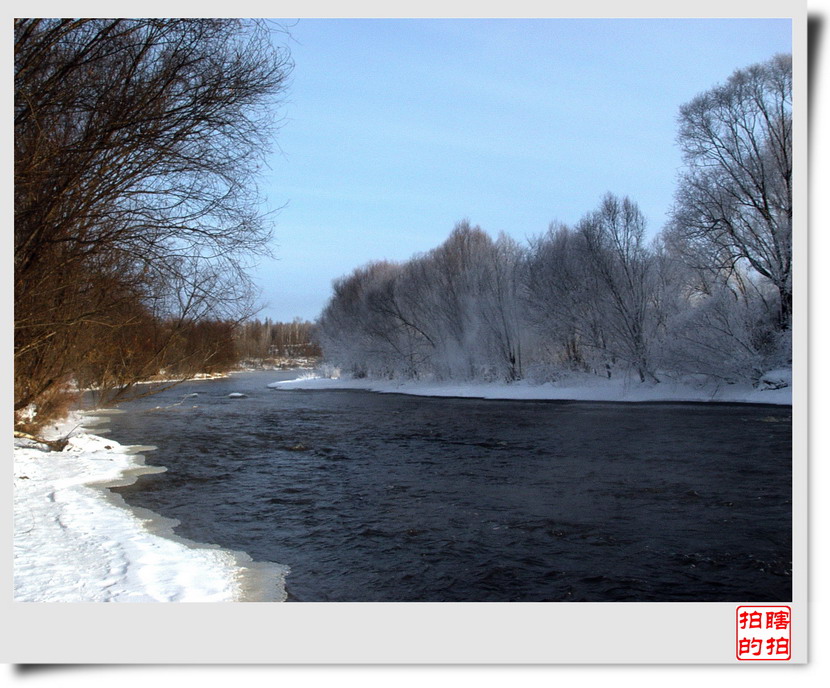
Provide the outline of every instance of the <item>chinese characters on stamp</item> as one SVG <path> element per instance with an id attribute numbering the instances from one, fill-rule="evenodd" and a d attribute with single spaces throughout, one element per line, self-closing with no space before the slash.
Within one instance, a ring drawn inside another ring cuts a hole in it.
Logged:
<path id="1" fill-rule="evenodd" d="M 789 660 L 791 656 L 791 608 L 787 606 L 738 606 L 736 612 L 736 629 L 737 643 L 736 652 L 738 660 Z"/>

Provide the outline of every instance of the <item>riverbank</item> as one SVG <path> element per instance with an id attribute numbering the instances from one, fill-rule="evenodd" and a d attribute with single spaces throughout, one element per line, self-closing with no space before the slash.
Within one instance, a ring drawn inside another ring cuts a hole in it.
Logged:
<path id="1" fill-rule="evenodd" d="M 285 599 L 284 583 L 285 569 L 276 565 L 253 562 L 247 555 L 189 542 L 172 533 L 176 522 L 145 510 L 131 508 L 119 497 L 105 487 L 130 484 L 141 474 L 166 470 L 146 465 L 140 451 L 153 447 L 127 447 L 87 431 L 100 419 L 76 414 L 60 424 L 51 426 L 45 438 L 68 437 L 67 445 L 60 453 L 28 439 L 14 439 L 14 601 L 43 602 L 201 602 L 280 601 Z"/>
<path id="2" fill-rule="evenodd" d="M 598 376 L 574 375 L 554 383 L 535 383 L 520 381 L 511 383 L 449 382 L 398 380 L 356 379 L 344 377 L 327 377 L 314 373 L 291 380 L 271 383 L 269 387 L 277 389 L 361 389 L 382 393 L 393 393 L 426 396 L 513 400 L 554 400 L 612 402 L 699 402 L 792 405 L 791 370 L 770 371 L 759 388 L 748 384 L 719 384 L 703 381 L 697 383 L 668 381 L 656 384 L 620 379 L 604 379 Z"/>

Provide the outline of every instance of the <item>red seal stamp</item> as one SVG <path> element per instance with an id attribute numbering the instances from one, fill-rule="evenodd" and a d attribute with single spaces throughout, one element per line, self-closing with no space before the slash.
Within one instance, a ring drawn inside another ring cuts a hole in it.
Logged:
<path id="1" fill-rule="evenodd" d="M 736 612 L 736 654 L 738 660 L 761 661 L 785 661 L 791 659 L 791 608 L 787 606 L 738 606 Z"/>

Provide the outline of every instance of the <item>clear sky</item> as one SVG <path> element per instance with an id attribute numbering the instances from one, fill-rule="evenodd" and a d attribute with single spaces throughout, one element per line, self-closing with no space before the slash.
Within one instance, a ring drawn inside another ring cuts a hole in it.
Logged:
<path id="1" fill-rule="evenodd" d="M 702 91 L 724 81 L 736 69 L 765 60 L 779 52 L 791 52 L 791 21 L 780 19 L 283 19 L 295 67 L 280 112 L 283 122 L 263 185 L 270 208 L 278 208 L 273 249 L 277 259 L 263 262 L 255 275 L 266 306 L 258 316 L 279 320 L 316 319 L 329 297 L 332 280 L 373 259 L 403 260 L 441 244 L 458 221 L 468 219 L 495 237 L 504 231 L 520 241 L 545 232 L 552 221 L 573 223 L 597 206 L 606 191 L 634 199 L 646 215 L 652 235 L 661 230 L 671 204 L 681 158 L 675 142 L 677 109 Z"/>

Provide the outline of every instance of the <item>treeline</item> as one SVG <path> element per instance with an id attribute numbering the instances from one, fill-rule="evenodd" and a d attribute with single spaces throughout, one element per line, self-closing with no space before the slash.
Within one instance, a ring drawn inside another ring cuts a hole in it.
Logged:
<path id="1" fill-rule="evenodd" d="M 679 140 L 687 166 L 680 179 L 670 222 L 651 242 L 646 240 L 646 220 L 634 201 L 609 194 L 574 226 L 552 225 L 547 232 L 522 246 L 504 234 L 495 239 L 467 221 L 458 224 L 443 245 L 403 263 L 374 262 L 335 282 L 333 294 L 319 321 L 319 338 L 327 361 L 356 376 L 489 380 L 554 379 L 572 370 L 610 377 L 633 374 L 635 380 L 657 382 L 669 377 L 700 375 L 728 382 L 757 381 L 768 369 L 791 364 L 792 279 L 791 275 L 792 167 L 791 62 L 789 56 L 777 56 L 766 63 L 738 71 L 726 82 L 681 107 Z"/>
<path id="2" fill-rule="evenodd" d="M 267 318 L 263 321 L 256 319 L 248 320 L 239 327 L 235 337 L 237 356 L 240 361 L 262 361 L 268 359 L 278 360 L 317 359 L 321 354 L 320 348 L 316 340 L 314 323 L 297 318 L 290 322 L 274 322 Z"/>
<path id="3" fill-rule="evenodd" d="M 92 387 L 119 392 L 152 375 L 183 376 L 227 366 L 233 357 L 233 327 L 251 314 L 254 292 L 247 274 L 250 257 L 266 252 L 271 230 L 262 210 L 255 177 L 274 134 L 273 96 L 284 90 L 290 67 L 288 55 L 273 45 L 269 27 L 263 22 L 228 19 L 14 19 L 15 98 L 14 103 L 14 406 L 16 423 L 33 429 L 66 408 L 74 387 Z"/>

